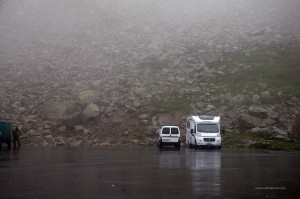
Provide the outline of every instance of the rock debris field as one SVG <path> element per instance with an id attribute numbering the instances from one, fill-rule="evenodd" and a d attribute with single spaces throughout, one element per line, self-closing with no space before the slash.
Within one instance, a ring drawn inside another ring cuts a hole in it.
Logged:
<path id="1" fill-rule="evenodd" d="M 222 116 L 222 127 L 228 131 L 246 131 L 250 133 L 259 133 L 280 139 L 299 139 L 299 131 L 300 98 L 300 2 L 296 0 L 264 0 L 258 1 L 236 0 L 202 0 L 198 1 L 168 0 L 157 1 L 151 0 L 98 0 L 81 1 L 59 0 L 13 0 L 0 3 L 0 119 L 13 121 L 21 127 L 23 141 L 31 145 L 54 146 L 96 146 L 120 144 L 132 144 L 153 145 L 156 141 L 156 130 L 162 125 L 167 124 L 180 125 L 184 142 L 185 118 L 190 115 L 209 114 Z"/>

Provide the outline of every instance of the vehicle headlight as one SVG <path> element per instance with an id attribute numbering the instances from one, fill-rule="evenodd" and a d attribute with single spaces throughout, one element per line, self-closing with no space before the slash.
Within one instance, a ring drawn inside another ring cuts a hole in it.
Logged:
<path id="1" fill-rule="evenodd" d="M 217 137 L 221 137 L 221 134 L 219 133 L 218 132 Z"/>

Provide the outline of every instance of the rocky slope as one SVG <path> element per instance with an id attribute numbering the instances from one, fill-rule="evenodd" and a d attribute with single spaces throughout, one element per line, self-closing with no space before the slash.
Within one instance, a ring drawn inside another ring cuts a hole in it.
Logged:
<path id="1" fill-rule="evenodd" d="M 23 133 L 24 142 L 42 146 L 60 145 L 64 146 L 126 144 L 153 144 L 156 140 L 156 131 L 162 124 L 177 124 L 184 132 L 186 116 L 194 114 L 205 114 L 220 115 L 222 119 L 222 127 L 229 131 L 246 131 L 250 133 L 266 134 L 279 139 L 299 139 L 299 129 L 294 128 L 300 121 L 296 119 L 300 112 L 300 66 L 299 2 L 291 0 L 283 2 L 266 0 L 257 2 L 235 0 L 225 1 L 166 1 L 117 1 L 113 3 L 109 1 L 87 1 L 83 3 L 64 1 L 59 11 L 54 5 L 33 4 L 38 11 L 34 17 L 17 12 L 12 16 L 7 16 L 4 5 L 0 18 L 0 39 L 1 43 L 0 52 L 0 119 L 11 120 L 20 126 Z M 13 26 L 15 20 L 20 20 L 26 27 Z M 21 5 L 29 9 L 25 1 Z M 64 9 L 71 9 L 67 13 Z M 54 1 L 45 1 L 49 4 Z"/>

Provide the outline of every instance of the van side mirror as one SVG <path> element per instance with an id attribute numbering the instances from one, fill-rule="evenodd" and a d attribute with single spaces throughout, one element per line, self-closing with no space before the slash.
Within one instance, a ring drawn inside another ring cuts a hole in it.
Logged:
<path id="1" fill-rule="evenodd" d="M 193 134 L 194 133 L 193 129 L 190 129 L 190 133 Z"/>

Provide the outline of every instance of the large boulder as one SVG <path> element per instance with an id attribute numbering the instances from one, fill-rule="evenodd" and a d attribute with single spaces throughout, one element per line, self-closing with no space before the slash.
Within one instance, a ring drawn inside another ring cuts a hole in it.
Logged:
<path id="1" fill-rule="evenodd" d="M 83 121 L 84 122 L 92 118 L 98 117 L 100 113 L 100 109 L 99 108 L 96 104 L 92 103 L 91 103 L 87 105 L 84 109 L 82 113 L 82 117 Z"/>
<path id="2" fill-rule="evenodd" d="M 268 113 L 266 109 L 260 107 L 254 106 L 250 106 L 248 111 L 250 115 L 255 117 L 263 119 L 267 119 L 268 117 Z"/>
<path id="3" fill-rule="evenodd" d="M 256 133 L 265 135 L 274 136 L 280 135 L 281 136 L 286 137 L 288 136 L 287 132 L 284 131 L 275 126 L 268 126 L 270 127 L 259 128 L 261 127 L 256 127 L 250 130 L 251 133 Z"/>
<path id="4" fill-rule="evenodd" d="M 267 126 L 265 122 L 261 119 L 250 115 L 244 114 L 242 114 L 239 119 L 239 128 L 245 130 L 251 129 L 257 127 L 265 127 Z"/>

